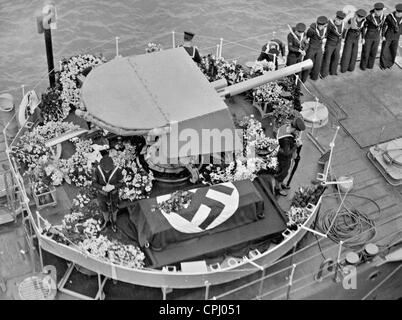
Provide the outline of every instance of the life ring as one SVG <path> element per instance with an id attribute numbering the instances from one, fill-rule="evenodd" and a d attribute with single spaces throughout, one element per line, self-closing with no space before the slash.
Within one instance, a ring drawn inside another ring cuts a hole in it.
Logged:
<path id="1" fill-rule="evenodd" d="M 33 114 L 35 109 L 37 108 L 40 102 L 40 101 L 35 91 L 31 90 L 25 94 L 20 104 L 18 112 L 18 122 L 21 128 L 22 127 L 24 126 L 29 116 Z"/>

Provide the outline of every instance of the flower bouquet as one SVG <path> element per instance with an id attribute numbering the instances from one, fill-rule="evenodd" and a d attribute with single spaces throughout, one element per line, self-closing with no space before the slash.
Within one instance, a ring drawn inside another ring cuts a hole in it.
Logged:
<path id="1" fill-rule="evenodd" d="M 274 82 L 269 82 L 252 90 L 252 94 L 253 100 L 253 104 L 256 104 L 262 108 L 266 112 L 272 112 L 274 106 L 279 104 L 281 101 L 281 95 L 282 89 L 277 82 L 273 81 Z"/>
<path id="2" fill-rule="evenodd" d="M 255 61 L 254 65 L 251 68 L 249 73 L 251 77 L 256 77 L 262 75 L 267 72 L 275 70 L 275 66 L 274 62 L 265 60 L 261 60 L 263 61 Z"/>
<path id="3" fill-rule="evenodd" d="M 232 85 L 243 81 L 246 80 L 246 75 L 244 71 L 242 66 L 239 64 L 238 65 L 236 60 L 230 61 L 232 62 L 227 61 L 223 58 L 220 58 L 216 60 L 217 73 L 217 79 L 226 79 L 228 83 L 228 85 Z"/>
<path id="4" fill-rule="evenodd" d="M 287 216 L 289 221 L 287 223 L 288 226 L 293 227 L 301 225 L 308 219 L 310 215 L 310 211 L 305 208 L 291 206 L 289 210 L 286 213 Z"/>
<path id="5" fill-rule="evenodd" d="M 174 191 L 176 192 L 172 193 L 170 198 L 158 204 L 158 208 L 168 214 L 172 212 L 174 212 L 179 213 L 181 209 L 184 209 L 188 207 L 191 202 L 192 196 L 191 192 L 187 191 Z M 151 210 L 155 211 L 155 207 Z"/>
<path id="6" fill-rule="evenodd" d="M 159 44 L 152 43 L 148 43 L 148 44 L 145 50 L 147 54 L 148 53 L 157 52 L 162 50 L 162 46 Z"/>
<path id="7" fill-rule="evenodd" d="M 128 200 L 132 201 L 140 199 L 148 198 L 150 193 L 152 189 L 152 183 L 154 179 L 152 172 L 147 172 L 141 167 L 140 167 L 133 161 L 129 166 L 125 167 L 122 171 L 124 186 L 119 189 L 119 195 L 120 199 L 124 200 Z"/>

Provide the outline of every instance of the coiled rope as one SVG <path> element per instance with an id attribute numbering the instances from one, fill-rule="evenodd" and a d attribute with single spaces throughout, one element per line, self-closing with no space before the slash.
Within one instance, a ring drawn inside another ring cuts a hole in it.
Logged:
<path id="1" fill-rule="evenodd" d="M 344 241 L 345 246 L 352 247 L 357 247 L 369 243 L 376 235 L 375 222 L 367 214 L 360 211 L 355 208 L 347 201 L 343 201 L 338 209 L 333 208 L 329 209 L 318 215 L 316 222 L 316 226 L 332 240 L 336 242 Z M 379 215 L 381 210 L 378 204 L 372 199 L 352 193 L 349 193 L 345 196 L 351 196 L 371 201 L 377 208 Z M 340 195 L 337 193 L 324 195 L 324 197 L 336 197 Z"/>

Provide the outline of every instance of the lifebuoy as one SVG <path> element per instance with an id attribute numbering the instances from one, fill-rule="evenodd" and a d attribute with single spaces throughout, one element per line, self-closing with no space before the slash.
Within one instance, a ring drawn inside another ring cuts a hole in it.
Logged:
<path id="1" fill-rule="evenodd" d="M 35 109 L 37 108 L 40 102 L 39 98 L 34 90 L 31 90 L 25 94 L 20 104 L 18 112 L 18 122 L 21 128 L 22 127 L 23 127 L 29 116 L 33 114 Z"/>

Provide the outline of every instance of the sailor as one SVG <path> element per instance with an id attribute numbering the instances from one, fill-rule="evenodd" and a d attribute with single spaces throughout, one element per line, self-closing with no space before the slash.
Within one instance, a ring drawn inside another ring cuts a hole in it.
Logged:
<path id="1" fill-rule="evenodd" d="M 279 149 L 277 154 L 278 162 L 278 171 L 275 177 L 276 181 L 275 192 L 277 195 L 286 196 L 287 192 L 283 189 L 290 189 L 290 187 L 286 186 L 283 182 L 288 174 L 292 161 L 296 153 L 297 147 L 301 145 L 300 133 L 306 129 L 305 124 L 303 118 L 295 118 L 291 124 L 284 125 L 278 129 L 277 135 L 277 139 L 279 143 Z"/>
<path id="2" fill-rule="evenodd" d="M 381 40 L 382 30 L 385 21 L 384 8 L 384 3 L 375 3 L 374 8 L 370 12 L 366 19 L 363 29 L 363 36 L 364 40 L 363 45 L 361 56 L 360 69 L 365 70 L 366 68 L 371 69 L 373 68 L 379 45 Z"/>
<path id="3" fill-rule="evenodd" d="M 192 40 L 194 36 L 194 33 L 184 31 L 184 41 L 183 45 L 182 45 L 187 52 L 192 58 L 194 62 L 199 63 L 201 63 L 201 57 L 199 53 L 198 48 L 192 44 Z"/>
<path id="4" fill-rule="evenodd" d="M 397 55 L 398 49 L 399 40 L 402 32 L 402 3 L 396 5 L 395 11 L 387 15 L 384 26 L 383 31 L 383 36 L 385 37 L 385 41 L 383 41 L 382 46 L 380 60 L 380 68 L 382 69 L 391 68 L 395 62 L 395 59 Z"/>
<path id="5" fill-rule="evenodd" d="M 305 36 L 306 26 L 304 23 L 297 23 L 296 27 L 292 28 L 287 36 L 288 46 L 288 54 L 286 64 L 288 66 L 298 63 L 302 62 L 303 58 L 306 54 L 306 49 L 308 44 Z"/>
<path id="6" fill-rule="evenodd" d="M 341 64 L 340 71 L 343 73 L 347 71 L 354 71 L 356 63 L 358 52 L 359 39 L 363 29 L 365 21 L 365 18 L 367 14 L 365 10 L 360 9 L 356 11 L 355 16 L 347 21 L 346 30 L 347 28 L 345 39 L 343 51 L 341 60 Z"/>
<path id="7" fill-rule="evenodd" d="M 278 59 L 278 57 L 282 56 L 282 58 L 285 54 L 285 46 L 281 40 L 277 39 L 273 39 L 267 43 L 262 47 L 261 52 L 258 58 L 257 57 L 257 61 L 261 61 L 265 60 L 268 62 L 274 62 L 275 66 L 275 70 L 278 70 L 279 66 Z"/>
<path id="8" fill-rule="evenodd" d="M 93 175 L 93 187 L 98 190 L 97 197 L 100 210 L 103 216 L 103 220 L 101 223 L 101 230 L 105 229 L 109 221 L 111 222 L 112 230 L 116 233 L 116 223 L 118 208 L 117 209 L 118 201 L 118 190 L 123 184 L 123 178 L 121 170 L 115 166 L 111 157 L 107 154 L 105 154 L 100 161 L 99 165 L 95 169 Z"/>
<path id="9" fill-rule="evenodd" d="M 309 75 L 312 80 L 317 80 L 320 72 L 323 54 L 323 46 L 326 40 L 327 34 L 327 30 L 328 20 L 326 16 L 321 16 L 317 18 L 316 23 L 311 24 L 310 28 L 307 31 L 306 36 L 309 41 L 309 45 L 304 60 L 311 59 L 313 62 L 313 68 L 310 70 L 306 70 L 302 72 L 302 81 L 305 82 Z"/>
<path id="10" fill-rule="evenodd" d="M 337 75 L 337 68 L 339 63 L 342 40 L 345 34 L 344 19 L 346 15 L 343 11 L 338 11 L 337 10 L 335 20 L 329 19 L 327 37 L 321 70 L 321 77 L 324 78 L 329 74 L 332 75 Z"/>

